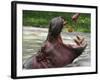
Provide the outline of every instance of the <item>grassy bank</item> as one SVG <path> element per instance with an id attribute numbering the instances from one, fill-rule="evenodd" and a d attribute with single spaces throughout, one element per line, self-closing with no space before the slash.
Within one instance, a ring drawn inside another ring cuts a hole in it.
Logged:
<path id="1" fill-rule="evenodd" d="M 90 22 L 91 18 L 90 20 L 90 14 L 86 14 L 82 13 L 81 14 L 78 19 L 77 23 L 74 23 L 71 18 L 74 13 L 60 12 L 54 12 L 40 11 L 25 11 L 27 10 L 23 11 L 23 26 L 31 26 L 40 27 L 45 28 L 43 27 L 48 27 L 48 25 L 51 19 L 58 16 L 62 16 L 65 17 L 66 21 L 67 19 L 68 25 L 66 27 L 72 27 L 75 31 L 82 32 L 90 32 L 90 25 L 91 27 Z M 63 28 L 65 29 L 67 28 Z"/>

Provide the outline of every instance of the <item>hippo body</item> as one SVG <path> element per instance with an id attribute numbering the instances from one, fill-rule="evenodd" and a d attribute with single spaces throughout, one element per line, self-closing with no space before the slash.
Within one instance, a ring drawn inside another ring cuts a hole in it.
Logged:
<path id="1" fill-rule="evenodd" d="M 81 46 L 77 44 L 75 45 L 68 44 L 64 44 L 60 35 L 61 31 L 63 27 L 63 19 L 61 17 L 57 17 L 53 19 L 52 19 L 50 23 L 48 34 L 47 38 L 43 44 L 43 45 L 39 51 L 38 51 L 36 55 L 34 55 L 27 60 L 23 65 L 23 68 L 28 69 L 33 69 L 48 68 L 52 68 L 63 67 L 73 62 L 73 60 L 77 58 L 77 57 L 81 55 L 84 50 L 86 46 L 87 45 Z"/>

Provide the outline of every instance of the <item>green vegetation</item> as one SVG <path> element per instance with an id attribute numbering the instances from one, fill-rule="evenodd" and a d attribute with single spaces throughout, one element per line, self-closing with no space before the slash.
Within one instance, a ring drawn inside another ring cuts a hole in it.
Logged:
<path id="1" fill-rule="evenodd" d="M 78 19 L 77 23 L 73 22 L 71 18 L 74 13 L 75 15 L 75 13 L 61 12 L 55 12 L 41 11 L 30 11 L 24 10 L 23 13 L 23 26 L 29 26 L 42 27 L 43 28 L 48 27 L 49 23 L 51 19 L 58 16 L 62 16 L 67 20 L 68 24 L 66 27 L 70 27 L 69 26 L 73 28 L 74 28 L 75 31 L 82 32 L 90 32 L 90 28 L 91 24 L 90 26 L 91 20 L 90 14 L 82 13 L 80 15 Z"/>

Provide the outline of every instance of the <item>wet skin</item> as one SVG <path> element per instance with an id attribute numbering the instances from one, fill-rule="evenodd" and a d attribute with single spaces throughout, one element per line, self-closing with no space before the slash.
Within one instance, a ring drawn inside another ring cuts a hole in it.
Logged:
<path id="1" fill-rule="evenodd" d="M 81 55 L 85 48 L 86 48 L 87 44 L 84 38 L 81 37 L 77 35 L 76 38 L 77 39 L 73 39 L 76 44 L 64 44 L 60 34 L 62 29 L 65 24 L 67 24 L 67 23 L 64 19 L 60 17 L 55 17 L 57 18 L 53 18 L 50 23 L 48 34 L 47 38 L 44 42 L 41 48 L 37 53 L 38 54 L 34 55 L 27 60 L 23 65 L 23 68 L 28 69 L 32 69 L 47 68 L 52 68 L 63 67 L 73 62 L 73 60 L 77 58 L 77 57 Z"/>

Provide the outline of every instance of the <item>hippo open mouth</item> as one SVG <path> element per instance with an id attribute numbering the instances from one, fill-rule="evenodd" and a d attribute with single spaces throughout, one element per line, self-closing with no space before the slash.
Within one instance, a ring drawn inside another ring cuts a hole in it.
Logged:
<path id="1" fill-rule="evenodd" d="M 81 38 L 78 36 L 77 35 L 75 40 L 74 38 L 74 41 L 76 44 L 77 45 L 73 44 L 74 45 L 70 44 L 64 44 L 61 37 L 60 32 L 61 34 L 62 29 L 65 24 L 64 25 L 65 19 L 62 17 L 56 17 L 52 19 L 49 25 L 48 35 L 46 40 L 44 42 L 41 48 L 37 53 L 38 54 L 31 57 L 23 64 L 23 68 L 28 69 L 32 69 L 47 68 L 52 68 L 63 67 L 68 64 L 72 63 L 74 59 L 75 59 L 79 56 L 81 55 L 85 48 L 86 48 L 87 44 L 84 39 L 85 38 Z"/>

